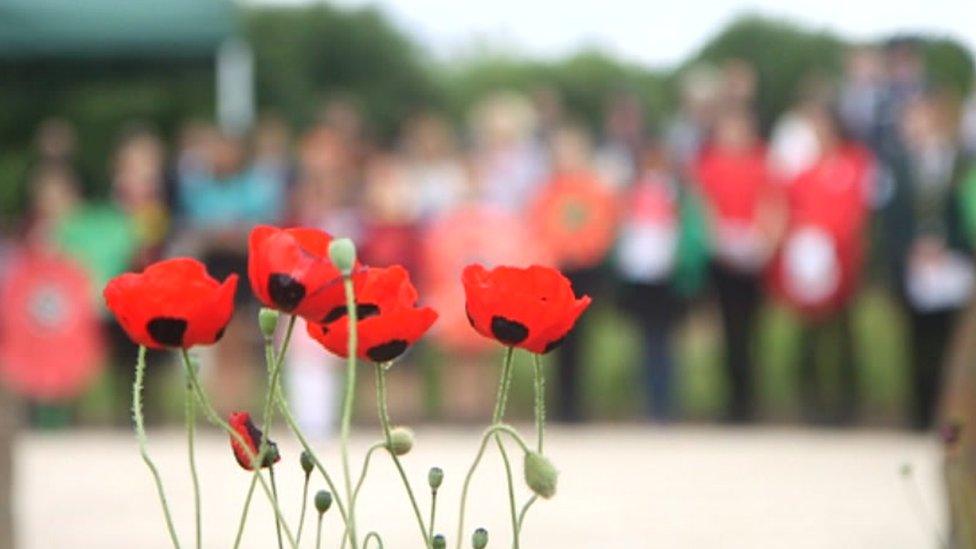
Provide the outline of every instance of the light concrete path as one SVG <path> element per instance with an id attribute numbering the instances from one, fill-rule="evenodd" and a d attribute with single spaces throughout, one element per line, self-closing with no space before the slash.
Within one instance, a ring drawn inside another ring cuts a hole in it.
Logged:
<path id="1" fill-rule="evenodd" d="M 824 431 L 768 428 L 736 429 L 693 427 L 657 428 L 597 427 L 550 429 L 546 452 L 562 472 L 556 498 L 538 503 L 527 518 L 522 549 L 665 548 L 922 549 L 936 546 L 931 524 L 923 522 L 898 472 L 901 463 L 913 462 L 925 512 L 941 521 L 942 508 L 938 445 L 930 439 L 904 433 L 863 431 Z M 86 432 L 53 435 L 23 434 L 16 447 L 16 495 L 20 545 L 24 549 L 161 549 L 169 547 L 150 477 L 138 455 L 134 438 L 124 432 Z M 480 429 L 420 428 L 414 450 L 403 459 L 427 515 L 426 469 L 437 464 L 447 472 L 437 515 L 437 531 L 446 534 L 453 548 L 460 484 L 475 451 Z M 206 431 L 197 445 L 204 492 L 205 547 L 230 548 L 249 476 L 233 462 L 226 439 Z M 386 549 L 420 548 L 415 520 L 389 459 L 377 453 L 357 513 L 360 536 L 375 528 L 383 535 Z M 506 492 L 497 451 L 491 446 L 473 485 L 465 537 L 477 526 L 486 526 L 491 534 L 490 548 L 510 547 Z M 176 431 L 150 432 L 151 452 L 162 471 L 185 547 L 192 547 L 192 505 L 183 434 Z M 295 526 L 302 478 L 297 462 L 298 446 L 277 427 L 277 438 L 284 457 L 277 471 L 288 521 Z M 275 547 L 272 516 L 264 496 L 257 493 L 243 547 L 264 549 Z M 317 446 L 333 477 L 342 484 L 336 443 L 319 442 Z M 339 518 L 334 509 L 326 518 L 327 548 L 338 548 Z M 364 436 L 353 441 L 354 469 L 357 473 L 363 451 L 373 439 Z M 313 547 L 314 519 L 310 512 L 303 547 Z M 521 479 L 521 459 L 517 455 L 516 479 L 521 501 L 527 492 Z M 528 441 L 534 440 L 531 425 L 521 427 Z M 316 478 L 313 491 L 323 486 Z"/>

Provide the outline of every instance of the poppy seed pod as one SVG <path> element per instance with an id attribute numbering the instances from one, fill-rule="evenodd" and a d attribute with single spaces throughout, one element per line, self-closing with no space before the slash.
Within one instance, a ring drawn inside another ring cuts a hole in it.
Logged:
<path id="1" fill-rule="evenodd" d="M 300 455 L 300 465 L 306 476 L 311 474 L 314 467 L 314 463 L 312 457 L 307 451 L 303 451 Z"/>
<path id="2" fill-rule="evenodd" d="M 407 454 L 412 449 L 414 438 L 412 430 L 406 427 L 396 427 L 391 430 L 390 435 L 389 448 L 395 455 L 400 456 Z"/>
<path id="3" fill-rule="evenodd" d="M 482 528 L 477 528 L 474 532 L 472 536 L 472 547 L 475 549 L 483 549 L 487 546 L 488 542 L 488 533 L 486 529 Z"/>
<path id="4" fill-rule="evenodd" d="M 443 481 L 444 474 L 442 469 L 438 467 L 433 467 L 429 470 L 428 477 L 428 483 L 432 490 L 436 491 L 441 485 Z"/>
<path id="5" fill-rule="evenodd" d="M 524 470 L 525 480 L 527 484 L 533 492 L 543 498 L 548 499 L 555 495 L 558 473 L 550 461 L 539 453 L 530 451 L 525 454 L 524 465 Z"/>
<path id="6" fill-rule="evenodd" d="M 259 315 L 259 324 L 262 334 L 267 338 L 271 338 L 274 334 L 279 318 L 279 313 L 277 310 L 268 308 L 261 308 Z"/>
<path id="7" fill-rule="evenodd" d="M 333 500 L 331 493 L 325 490 L 320 490 L 315 495 L 314 500 L 314 504 L 319 514 L 322 515 L 326 513 L 331 506 Z"/>
<path id="8" fill-rule="evenodd" d="M 446 540 L 444 536 L 440 534 L 433 536 L 432 543 L 432 547 L 435 549 L 446 549 Z"/>
<path id="9" fill-rule="evenodd" d="M 354 243 L 348 238 L 333 239 L 329 244 L 328 251 L 331 261 L 342 274 L 347 276 L 351 273 L 356 261 L 356 249 Z"/>

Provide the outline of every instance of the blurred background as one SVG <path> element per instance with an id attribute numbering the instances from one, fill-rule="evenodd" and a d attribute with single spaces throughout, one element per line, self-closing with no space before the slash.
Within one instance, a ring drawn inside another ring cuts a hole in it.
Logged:
<path id="1" fill-rule="evenodd" d="M 557 265 L 594 304 L 562 347 L 548 356 L 551 420 L 562 423 L 598 422 L 606 430 L 637 427 L 770 424 L 895 430 L 895 436 L 947 424 L 964 425 L 975 407 L 968 366 L 976 357 L 976 311 L 971 311 L 976 231 L 976 105 L 971 6 L 949 0 L 902 6 L 713 1 L 659 10 L 616 2 L 574 7 L 502 2 L 473 9 L 438 1 L 361 3 L 91 0 L 5 0 L 0 6 L 0 379 L 4 381 L 0 485 L 9 485 L 13 431 L 30 441 L 39 433 L 126 431 L 135 349 L 101 304 L 101 287 L 113 276 L 177 254 L 200 258 L 216 278 L 246 271 L 246 235 L 258 223 L 314 226 L 355 240 L 365 263 L 405 265 L 440 319 L 431 335 L 392 371 L 391 408 L 398 422 L 465 425 L 486 421 L 499 354 L 466 325 L 459 272 L 469 262 Z M 203 376 L 222 412 L 258 405 L 264 378 L 255 300 L 245 284 L 239 289 L 237 314 L 220 346 L 202 351 Z M 317 438 L 332 436 L 342 369 L 308 338 L 298 337 L 287 356 L 286 384 L 300 422 Z M 170 355 L 151 355 L 146 414 L 152 426 L 178 425 L 182 418 L 181 373 Z M 512 417 L 531 417 L 531 383 L 515 383 Z M 370 381 L 361 385 L 361 422 L 372 423 Z"/>

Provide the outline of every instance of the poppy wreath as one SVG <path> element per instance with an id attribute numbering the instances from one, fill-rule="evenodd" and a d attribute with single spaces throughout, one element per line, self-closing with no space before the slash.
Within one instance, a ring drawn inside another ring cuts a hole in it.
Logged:
<path id="1" fill-rule="evenodd" d="M 232 315 L 238 276 L 232 274 L 222 284 L 209 276 L 203 264 L 192 258 L 175 258 L 149 265 L 142 273 L 126 273 L 110 280 L 103 293 L 107 306 L 129 337 L 138 344 L 153 349 L 168 347 L 185 349 L 197 345 L 209 345 L 219 341 Z"/>
<path id="2" fill-rule="evenodd" d="M 478 263 L 465 268 L 462 277 L 466 298 L 466 310 L 470 324 L 481 335 L 494 339 L 507 346 L 519 347 L 534 353 L 545 354 L 559 346 L 591 301 L 589 296 L 576 298 L 569 280 L 556 269 L 534 265 L 527 268 L 519 268 L 502 266 L 489 270 Z"/>
<path id="3" fill-rule="evenodd" d="M 134 427 L 141 455 L 153 477 L 173 548 L 181 546 L 159 471 L 149 456 L 141 405 L 146 349 L 178 348 L 186 374 L 185 408 L 190 472 L 194 491 L 197 548 L 202 546 L 199 474 L 196 469 L 194 442 L 197 408 L 228 435 L 237 465 L 253 473 L 237 530 L 236 548 L 241 544 L 253 491 L 259 485 L 272 505 L 279 547 L 300 547 L 310 476 L 316 469 L 333 492 L 320 490 L 314 497 L 320 535 L 323 517 L 334 501 L 343 522 L 342 539 L 353 549 L 363 549 L 371 538 L 383 546 L 380 534 L 374 530 L 359 538 L 356 529 L 356 498 L 373 450 L 384 449 L 395 464 L 410 500 L 424 548 L 443 546 L 444 537 L 435 530 L 436 495 L 444 474 L 437 466 L 428 472 L 431 523 L 425 521 L 400 458 L 415 445 L 410 427 L 392 425 L 387 406 L 387 371 L 392 363 L 425 335 L 439 316 L 432 308 L 418 305 L 419 297 L 407 271 L 401 266 L 370 268 L 357 263 L 354 243 L 314 229 L 259 226 L 250 231 L 248 273 L 254 295 L 266 306 L 258 315 L 269 376 L 260 428 L 247 412 L 235 412 L 226 419 L 215 411 L 197 376 L 198 365 L 188 349 L 218 342 L 233 313 L 237 274 L 220 282 L 209 276 L 201 262 L 187 257 L 161 261 L 138 273 L 128 273 L 111 280 L 104 290 L 106 303 L 131 339 L 140 345 L 132 390 Z M 508 346 L 491 423 L 481 436 L 480 449 L 465 478 L 460 502 L 457 541 L 471 536 L 475 548 L 487 545 L 487 531 L 479 527 L 472 535 L 464 530 L 464 510 L 470 482 L 490 438 L 494 438 L 504 458 L 511 516 L 519 518 L 512 531 L 516 547 L 526 512 L 537 497 L 550 498 L 555 494 L 557 471 L 543 454 L 545 412 L 542 355 L 556 347 L 590 303 L 590 297 L 576 298 L 568 280 L 556 270 L 544 267 L 486 269 L 480 265 L 470 265 L 462 272 L 467 316 L 476 332 Z M 347 359 L 339 442 L 345 493 L 338 492 L 327 471 L 299 427 L 278 384 L 295 321 L 300 316 L 306 320 L 308 333 L 329 351 Z M 353 490 L 348 444 L 356 391 L 357 359 L 372 360 L 376 377 L 377 409 L 383 438 L 365 454 L 357 489 Z M 282 457 L 269 435 L 275 412 L 279 412 L 304 449 L 298 462 L 305 474 L 300 518 L 297 531 L 291 529 L 279 506 L 274 470 Z M 537 447 L 532 450 L 515 428 L 503 423 L 512 377 L 512 356 L 517 346 L 533 353 L 535 365 L 535 408 Z M 514 441 L 524 453 L 524 480 L 533 495 L 516 515 L 513 476 L 503 440 Z M 288 329 L 279 345 L 274 338 L 281 311 L 290 315 Z"/>
<path id="4" fill-rule="evenodd" d="M 355 284 L 358 340 L 357 351 L 358 358 L 380 363 L 395 360 L 425 334 L 439 315 L 430 307 L 417 307 L 418 294 L 405 269 L 399 265 L 385 268 L 368 268 Z M 308 334 L 329 351 L 341 357 L 348 357 L 349 318 L 345 304 L 336 307 L 326 315 L 324 323 L 307 322 Z"/>

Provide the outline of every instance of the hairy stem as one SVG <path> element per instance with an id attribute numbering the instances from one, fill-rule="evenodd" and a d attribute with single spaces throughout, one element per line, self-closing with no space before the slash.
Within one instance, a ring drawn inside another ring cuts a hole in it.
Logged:
<path id="1" fill-rule="evenodd" d="M 296 536 L 296 542 L 299 546 L 301 543 L 302 533 L 306 515 L 310 474 L 306 473 L 304 479 L 300 516 Z"/>
<path id="2" fill-rule="evenodd" d="M 201 494 L 195 456 L 195 400 L 193 394 L 192 387 L 187 379 L 185 387 L 185 419 L 187 435 L 188 449 L 188 460 L 192 481 L 194 497 L 195 529 L 195 533 L 196 549 L 202 548 L 202 527 L 201 504 Z"/>
<path id="3" fill-rule="evenodd" d="M 163 512 L 167 530 L 174 548 L 179 549 L 180 545 L 175 530 L 161 478 L 156 466 L 148 454 L 147 444 L 142 407 L 142 393 L 145 368 L 145 360 L 146 350 L 145 346 L 140 346 L 136 366 L 135 377 L 132 389 L 132 412 L 134 423 L 134 428 L 141 456 L 146 465 L 152 474 Z"/>
<path id="4" fill-rule="evenodd" d="M 355 518 L 355 510 L 352 500 L 352 483 L 349 464 L 348 443 L 355 392 L 356 380 L 357 334 L 358 320 L 355 299 L 355 292 L 351 276 L 344 275 L 343 281 L 346 303 L 348 326 L 347 357 L 347 368 L 341 420 L 340 441 L 340 446 L 345 485 L 346 496 L 350 504 L 346 518 L 346 524 L 352 549 L 356 549 L 358 545 L 356 533 Z"/>

